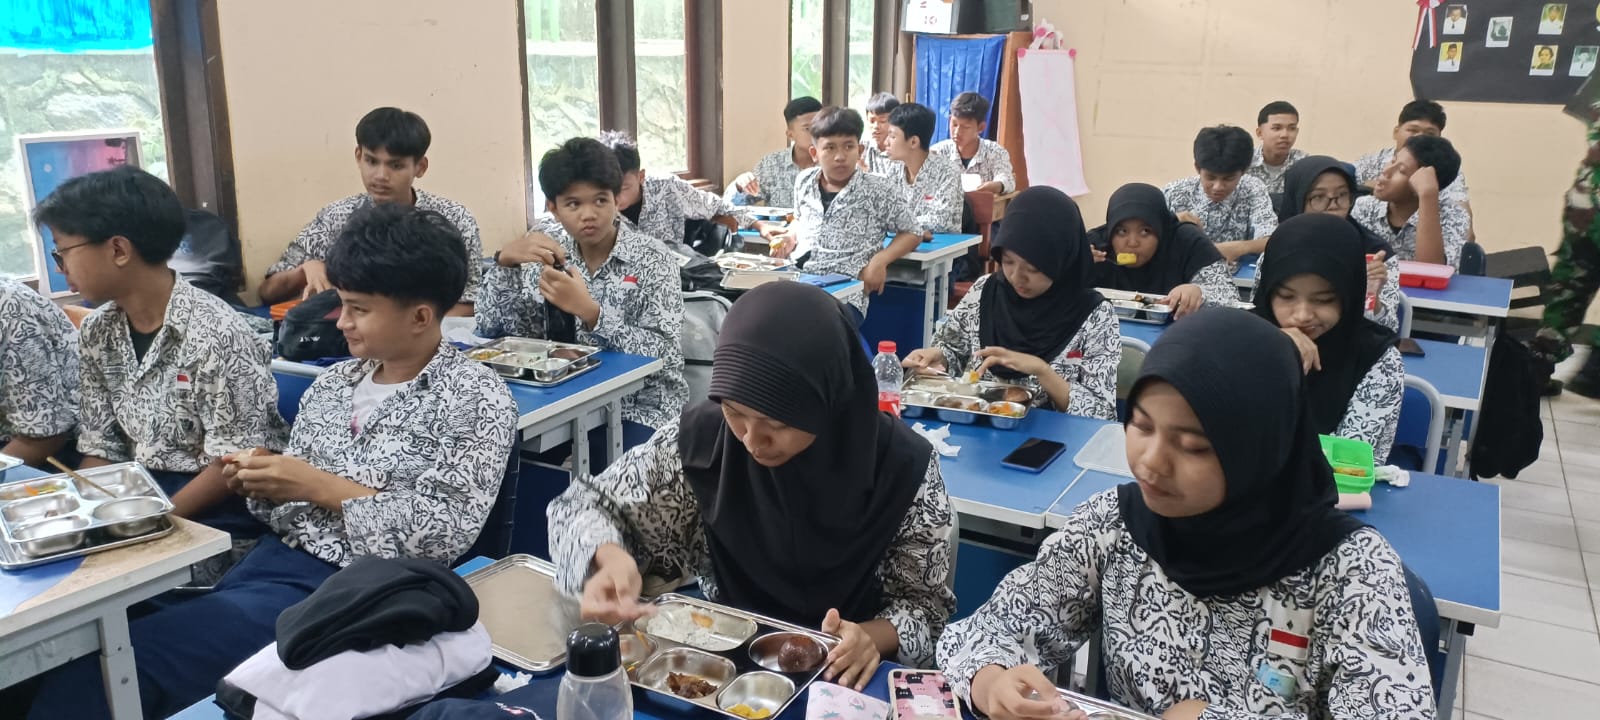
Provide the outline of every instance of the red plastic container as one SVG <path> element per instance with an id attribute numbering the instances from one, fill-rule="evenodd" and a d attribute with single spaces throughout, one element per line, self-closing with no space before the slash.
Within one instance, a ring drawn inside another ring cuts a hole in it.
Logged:
<path id="1" fill-rule="evenodd" d="M 1405 287 L 1419 287 L 1438 290 L 1447 288 L 1456 272 L 1455 268 L 1448 265 L 1426 263 L 1411 261 L 1399 261 L 1400 284 Z"/>

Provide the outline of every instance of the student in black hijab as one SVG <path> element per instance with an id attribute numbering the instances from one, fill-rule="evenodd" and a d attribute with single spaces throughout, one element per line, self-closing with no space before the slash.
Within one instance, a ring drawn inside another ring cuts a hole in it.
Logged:
<path id="1" fill-rule="evenodd" d="M 1361 234 L 1362 251 L 1366 258 L 1367 284 L 1370 292 L 1376 292 L 1374 307 L 1365 311 L 1367 317 L 1393 330 L 1399 330 L 1401 301 L 1399 281 L 1398 259 L 1389 243 L 1351 218 L 1351 209 L 1361 190 L 1351 166 L 1327 156 L 1310 156 L 1290 168 L 1284 175 L 1284 192 L 1277 211 L 1280 223 L 1303 213 L 1324 213 L 1347 219 Z"/>
<path id="2" fill-rule="evenodd" d="M 1102 643 L 1109 699 L 1127 707 L 1167 719 L 1271 717 L 1426 719 L 1435 715 L 1428 669 L 1400 560 L 1380 534 L 1335 508 L 1336 492 L 1331 469 L 1320 451 L 1295 347 L 1275 327 L 1244 311 L 1212 307 L 1168 329 L 1149 352 L 1129 398 L 1126 447 L 1134 482 L 1097 494 L 1072 511 L 1033 562 L 1010 573 L 975 615 L 951 625 L 940 641 L 939 665 L 956 691 L 992 720 L 1082 720 L 1082 713 L 1060 708 L 1046 673 L 1071 662 L 1078 647 L 1095 635 Z"/>
<path id="3" fill-rule="evenodd" d="M 1080 212 L 1073 200 L 1055 188 L 1040 186 L 1025 190 L 1008 204 L 1007 216 L 992 247 L 1000 259 L 1001 270 L 979 279 L 935 331 L 934 346 L 910 352 L 903 363 L 909 369 L 961 375 L 969 369 L 985 379 L 1022 384 L 1040 390 L 1039 402 L 1049 402 L 1056 410 L 1109 421 L 1115 417 L 1116 375 L 1121 355 L 1120 331 L 1113 309 L 1090 284 L 1093 262 Z"/>
<path id="4" fill-rule="evenodd" d="M 949 588 L 951 507 L 932 447 L 897 418 L 879 411 L 874 374 L 846 308 L 821 289 L 801 283 L 769 283 L 745 294 L 733 305 L 722 326 L 707 401 L 690 407 L 677 425 L 664 428 L 597 477 L 579 479 L 548 507 L 552 553 L 561 590 L 581 597 L 584 616 L 611 623 L 638 618 L 643 573 L 670 579 L 696 577 L 710 599 L 839 635 L 844 640 L 829 656 L 825 676 L 842 685 L 864 688 L 882 657 L 924 668 L 932 660 L 934 641 L 955 606 Z"/>
<path id="5" fill-rule="evenodd" d="M 1197 225 L 1181 222 L 1171 211 L 1161 190 L 1148 184 L 1132 183 L 1119 188 L 1109 199 L 1106 224 L 1090 232 L 1090 238 L 1095 264 L 1093 279 L 1096 287 L 1167 296 L 1176 317 L 1183 317 L 1206 305 L 1221 305 L 1236 301 L 1238 296 L 1225 259 Z"/>
<path id="6" fill-rule="evenodd" d="M 1307 379 L 1309 400 L 1316 431 L 1371 443 L 1378 463 L 1383 463 L 1389 455 L 1397 428 L 1404 389 L 1404 366 L 1397 347 L 1398 336 L 1386 327 L 1367 319 L 1362 313 L 1367 279 L 1358 230 L 1350 223 L 1323 213 L 1296 216 L 1279 225 L 1267 243 L 1272 261 L 1263 267 L 1255 297 L 1256 314 L 1277 324 L 1299 349 Z"/>

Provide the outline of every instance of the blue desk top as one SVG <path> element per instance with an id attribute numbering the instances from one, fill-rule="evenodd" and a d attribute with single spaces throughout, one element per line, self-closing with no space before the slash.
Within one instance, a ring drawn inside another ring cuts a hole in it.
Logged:
<path id="1" fill-rule="evenodd" d="M 1500 526 L 1499 489 L 1496 485 L 1412 472 L 1410 486 L 1398 489 L 1381 483 L 1372 490 L 1372 510 L 1352 513 L 1382 533 L 1407 565 L 1426 582 L 1448 618 L 1496 626 L 1500 608 Z M 1060 519 L 1095 494 L 1130 480 L 1097 471 L 1085 472 L 1050 510 L 1052 527 L 1059 526 Z"/>
<path id="2" fill-rule="evenodd" d="M 81 566 L 83 558 L 79 557 L 15 571 L 0 571 L 0 616 L 10 615 L 18 606 L 40 595 L 54 586 Z M 5 471 L 3 483 L 17 482 L 42 477 L 48 474 L 37 469 L 24 465 Z"/>
<path id="3" fill-rule="evenodd" d="M 941 471 L 949 493 L 960 512 L 1023 527 L 1040 528 L 1044 526 L 1044 514 L 1081 471 L 1070 459 L 1105 422 L 1034 408 L 1016 429 L 997 430 L 982 424 L 970 425 L 949 424 L 951 435 L 947 442 L 961 448 L 958 457 L 940 457 Z M 1000 460 L 1031 436 L 1063 442 L 1067 447 L 1059 457 L 1039 474 L 1003 467 Z M 905 421 L 935 428 L 945 424 L 936 418 L 924 417 Z"/>
<path id="4" fill-rule="evenodd" d="M 1447 406 L 1458 409 L 1477 410 L 1481 399 L 1487 350 L 1482 347 L 1419 339 L 1418 343 L 1425 352 L 1425 356 L 1402 356 L 1407 373 L 1426 380 L 1436 388 Z M 1167 326 L 1120 320 L 1121 336 L 1143 341 L 1153 346 Z"/>
<path id="5" fill-rule="evenodd" d="M 597 354 L 600 364 L 597 368 L 552 388 L 540 388 L 517 382 L 507 382 L 508 387 L 517 404 L 519 415 L 525 415 L 559 402 L 594 392 L 599 386 L 612 382 L 628 372 L 637 370 L 656 360 L 652 358 L 609 351 L 603 351 Z"/>
<path id="6" fill-rule="evenodd" d="M 1457 275 L 1451 281 L 1449 286 L 1442 290 L 1432 290 L 1415 287 L 1401 287 L 1402 291 L 1416 308 L 1456 312 L 1465 314 L 1498 317 L 1505 317 L 1508 313 L 1513 284 L 1510 279 L 1462 275 Z"/>

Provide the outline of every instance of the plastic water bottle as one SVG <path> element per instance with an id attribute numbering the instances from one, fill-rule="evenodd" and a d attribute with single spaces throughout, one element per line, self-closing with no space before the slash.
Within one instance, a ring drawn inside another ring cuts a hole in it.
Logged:
<path id="1" fill-rule="evenodd" d="M 878 402 L 880 411 L 890 412 L 899 417 L 901 410 L 901 391 L 904 377 L 901 362 L 896 353 L 897 349 L 896 343 L 892 341 L 881 341 L 878 346 L 878 352 L 872 363 L 878 389 Z"/>
<path id="2" fill-rule="evenodd" d="M 620 644 L 617 633 L 609 626 L 598 623 L 588 623 L 573 631 L 567 638 L 567 671 L 559 686 L 556 720 L 633 720 L 632 695 L 627 677 L 622 666 Z"/>

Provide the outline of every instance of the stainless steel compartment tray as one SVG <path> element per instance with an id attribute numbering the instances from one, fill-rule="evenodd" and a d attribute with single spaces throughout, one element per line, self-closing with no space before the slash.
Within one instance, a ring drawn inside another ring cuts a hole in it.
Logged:
<path id="1" fill-rule="evenodd" d="M 1106 299 L 1111 302 L 1119 320 L 1149 324 L 1162 325 L 1169 324 L 1173 318 L 1172 309 L 1163 304 L 1167 296 L 1150 293 L 1142 293 L 1102 288 L 1096 290 Z"/>
<path id="2" fill-rule="evenodd" d="M 985 381 L 970 383 L 943 377 L 914 377 L 907 380 L 902 387 L 903 414 L 909 417 L 935 416 L 941 420 L 961 424 L 972 424 L 982 419 L 999 429 L 1013 429 L 1030 414 L 1039 392 L 1025 386 Z M 1015 403 L 1022 406 L 1024 412 L 1015 416 L 936 405 L 937 398 L 952 396 L 974 400 L 985 404 L 1002 401 Z"/>
<path id="3" fill-rule="evenodd" d="M 551 563 L 530 555 L 520 554 L 506 557 L 467 575 L 465 580 L 479 598 L 480 618 L 491 637 L 494 657 L 535 674 L 554 672 L 564 666 L 567 634 L 579 623 L 577 603 L 561 596 L 554 583 L 555 568 Z"/>
<path id="4" fill-rule="evenodd" d="M 1091 720 L 1159 720 L 1154 717 L 1144 713 L 1128 709 L 1103 700 L 1062 689 L 1058 689 L 1058 693 L 1061 698 L 1077 706 L 1088 714 Z"/>
<path id="5" fill-rule="evenodd" d="M 553 387 L 592 370 L 600 364 L 597 347 L 565 343 L 533 338 L 503 337 L 480 345 L 467 351 L 467 356 L 486 365 L 508 380 L 543 388 Z M 563 360 L 568 361 L 557 368 L 542 368 L 540 363 Z"/>
<path id="6" fill-rule="evenodd" d="M 165 493 L 141 465 L 129 462 L 81 470 L 80 474 L 116 493 L 115 498 L 103 495 L 92 487 L 82 487 L 68 475 L 58 474 L 0 484 L 0 497 L 14 498 L 0 502 L 0 569 L 15 570 L 140 543 L 169 534 L 175 526 L 170 517 L 172 505 Z M 35 522 L 66 517 L 82 518 L 87 522 L 74 532 L 83 532 L 83 539 L 73 547 L 56 552 L 31 554 L 24 549 L 24 541 L 15 537 L 14 531 Z M 110 521 L 97 517 L 95 510 L 113 501 L 134 498 L 154 498 L 156 512 Z M 125 537 L 111 533 L 113 528 L 148 523 L 151 529 Z M 26 495 L 28 488 L 50 490 L 37 495 Z"/>
<path id="7" fill-rule="evenodd" d="M 725 271 L 766 271 L 790 269 L 794 264 L 791 260 L 752 253 L 730 252 L 723 252 L 712 258 L 715 263 Z"/>

